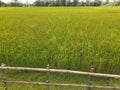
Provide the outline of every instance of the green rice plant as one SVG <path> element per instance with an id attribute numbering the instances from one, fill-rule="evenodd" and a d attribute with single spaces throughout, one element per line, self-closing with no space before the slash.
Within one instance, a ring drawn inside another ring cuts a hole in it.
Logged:
<path id="1" fill-rule="evenodd" d="M 6 8 L 0 8 L 0 63 L 5 63 L 10 66 L 15 66 L 38 67 L 45 67 L 49 62 L 53 69 L 54 68 L 69 69 L 85 71 L 89 71 L 91 65 L 93 65 L 95 69 L 95 72 L 112 73 L 120 73 L 120 21 L 120 7 L 75 7 L 77 8 L 69 7 L 49 7 L 45 8 L 45 7 L 17 8 Z"/>

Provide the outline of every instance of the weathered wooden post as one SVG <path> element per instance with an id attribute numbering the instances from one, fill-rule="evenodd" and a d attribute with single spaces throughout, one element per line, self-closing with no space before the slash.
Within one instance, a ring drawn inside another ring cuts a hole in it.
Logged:
<path id="1" fill-rule="evenodd" d="M 2 69 L 3 75 L 2 77 L 4 81 L 3 84 L 4 82 L 4 90 L 7 90 L 7 86 L 6 79 L 6 70 Z M 7 65 L 3 63 L 2 62 L 1 67 L 5 67 Z"/>
<path id="2" fill-rule="evenodd" d="M 49 73 L 50 65 L 48 63 L 47 67 L 47 71 L 46 78 L 46 83 L 49 84 L 49 75 L 50 71 Z M 50 90 L 50 89 L 49 85 L 46 85 L 46 90 Z"/>
<path id="3" fill-rule="evenodd" d="M 112 90 L 116 90 L 115 86 Z"/>
<path id="4" fill-rule="evenodd" d="M 89 86 L 88 90 L 92 90 L 91 85 L 92 87 L 92 77 L 93 76 L 89 75 Z M 92 73 L 94 69 L 92 65 L 90 68 L 90 72 Z"/>

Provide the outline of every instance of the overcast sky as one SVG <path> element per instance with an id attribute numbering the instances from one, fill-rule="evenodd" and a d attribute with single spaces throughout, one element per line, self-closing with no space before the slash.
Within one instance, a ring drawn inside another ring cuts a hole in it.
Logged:
<path id="1" fill-rule="evenodd" d="M 24 2 L 24 3 L 28 1 L 30 3 L 32 3 L 36 0 L 19 0 L 17 1 L 23 2 Z M 0 0 L 7 3 L 12 1 L 14 0 Z"/>

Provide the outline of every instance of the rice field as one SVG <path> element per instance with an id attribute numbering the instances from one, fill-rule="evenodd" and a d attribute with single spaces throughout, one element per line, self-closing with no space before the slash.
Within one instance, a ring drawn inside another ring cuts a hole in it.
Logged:
<path id="1" fill-rule="evenodd" d="M 27 8 L 21 7 L 23 8 L 0 8 L 0 63 L 5 63 L 10 66 L 15 66 L 38 67 L 46 67 L 48 63 L 53 67 L 50 68 L 54 68 L 69 69 L 76 70 L 89 71 L 92 64 L 94 67 L 94 72 L 111 73 L 116 73 L 116 74 L 120 73 L 120 7 L 74 7 L 76 8 L 70 7 L 36 7 Z"/>

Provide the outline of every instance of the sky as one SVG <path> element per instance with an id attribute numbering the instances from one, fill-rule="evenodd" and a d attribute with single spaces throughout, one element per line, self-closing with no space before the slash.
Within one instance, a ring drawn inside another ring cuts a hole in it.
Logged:
<path id="1" fill-rule="evenodd" d="M 18 1 L 26 3 L 28 1 L 30 3 L 32 3 L 36 0 L 18 0 Z M 14 0 L 0 0 L 6 3 L 13 1 Z"/>

